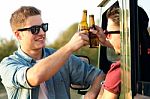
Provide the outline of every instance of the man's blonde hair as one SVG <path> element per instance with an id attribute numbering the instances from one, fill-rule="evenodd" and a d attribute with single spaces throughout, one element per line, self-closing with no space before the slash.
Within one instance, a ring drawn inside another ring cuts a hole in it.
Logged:
<path id="1" fill-rule="evenodd" d="M 13 13 L 12 14 L 10 20 L 10 24 L 13 32 L 17 31 L 18 29 L 23 27 L 25 24 L 28 17 L 37 15 L 41 15 L 41 11 L 38 9 L 32 6 L 21 6 L 20 8 Z"/>
<path id="2" fill-rule="evenodd" d="M 106 15 L 107 19 L 109 18 L 113 20 L 112 21 L 117 25 L 120 25 L 120 15 L 119 17 L 120 10 L 118 2 L 117 2 L 109 8 Z"/>

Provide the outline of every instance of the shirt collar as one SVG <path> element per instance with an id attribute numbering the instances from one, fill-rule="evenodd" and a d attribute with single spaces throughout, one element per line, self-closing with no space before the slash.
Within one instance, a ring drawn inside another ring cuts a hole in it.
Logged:
<path id="1" fill-rule="evenodd" d="M 30 62 L 35 62 L 35 60 L 24 52 L 19 46 L 18 51 L 19 55 L 20 55 L 26 60 Z M 45 58 L 46 56 L 45 49 L 42 49 L 42 58 Z"/>

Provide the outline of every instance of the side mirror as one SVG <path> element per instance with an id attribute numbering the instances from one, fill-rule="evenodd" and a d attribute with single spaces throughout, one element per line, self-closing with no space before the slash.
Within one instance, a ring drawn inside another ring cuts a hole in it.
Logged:
<path id="1" fill-rule="evenodd" d="M 87 90 L 90 86 L 91 85 L 84 86 L 86 85 L 79 85 L 71 84 L 71 88 L 75 90 L 78 90 L 78 94 L 85 95 L 87 91 Z M 88 63 L 89 64 L 90 64 L 90 60 L 89 57 L 81 55 L 75 55 L 78 57 L 82 60 Z"/>

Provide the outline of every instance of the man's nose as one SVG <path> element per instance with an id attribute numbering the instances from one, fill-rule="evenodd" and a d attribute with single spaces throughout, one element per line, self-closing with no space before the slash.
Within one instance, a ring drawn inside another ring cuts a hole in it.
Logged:
<path id="1" fill-rule="evenodd" d="M 45 34 L 45 33 L 41 27 L 39 33 L 40 34 Z"/>

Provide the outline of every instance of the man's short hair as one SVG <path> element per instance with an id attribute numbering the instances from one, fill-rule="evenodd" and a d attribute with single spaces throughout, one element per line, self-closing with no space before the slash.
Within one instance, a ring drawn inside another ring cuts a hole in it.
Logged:
<path id="1" fill-rule="evenodd" d="M 108 18 L 112 19 L 112 20 L 116 25 L 120 25 L 120 20 L 119 11 L 120 13 L 119 3 L 117 2 L 111 6 L 108 10 L 106 14 L 107 20 Z"/>
<path id="2" fill-rule="evenodd" d="M 23 27 L 25 24 L 28 17 L 37 15 L 41 15 L 41 11 L 38 9 L 32 6 L 22 6 L 13 13 L 12 14 L 10 20 L 10 24 L 13 32 L 17 30 L 19 28 Z"/>

